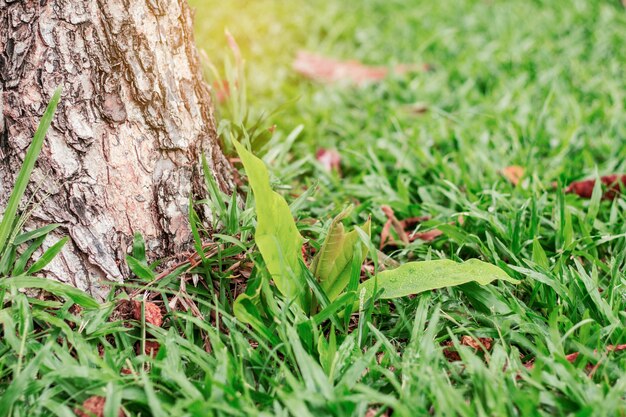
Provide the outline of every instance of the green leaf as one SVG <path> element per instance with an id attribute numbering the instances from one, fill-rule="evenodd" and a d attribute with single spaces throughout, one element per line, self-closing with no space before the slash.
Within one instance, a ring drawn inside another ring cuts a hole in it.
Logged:
<path id="1" fill-rule="evenodd" d="M 127 263 L 131 271 L 138 277 L 143 280 L 147 281 L 151 281 L 155 279 L 155 274 L 146 264 L 131 256 L 127 254 L 126 259 Z"/>
<path id="2" fill-rule="evenodd" d="M 27 273 L 29 274 L 33 274 L 41 270 L 47 266 L 58 254 L 66 244 L 69 238 L 68 237 L 64 237 L 57 242 L 46 250 L 43 254 L 29 269 Z"/>
<path id="3" fill-rule="evenodd" d="M 275 192 L 270 186 L 269 175 L 265 164 L 237 142 L 233 140 L 234 145 L 244 166 L 256 203 L 257 224 L 255 235 L 255 241 L 277 288 L 288 299 L 296 300 L 306 312 L 308 304 L 306 288 L 306 281 L 302 274 L 300 262 L 303 239 L 296 226 L 287 203 L 282 196 Z"/>
<path id="4" fill-rule="evenodd" d="M 328 233 L 320 250 L 314 259 L 311 268 L 315 277 L 320 283 L 330 301 L 336 299 L 346 287 L 350 280 L 355 245 L 361 245 L 361 255 L 360 264 L 362 264 L 367 254 L 367 246 L 362 242 L 356 228 L 347 234 L 341 221 L 350 213 L 352 208 L 348 207 L 334 218 L 330 226 Z M 370 235 L 371 223 L 369 219 L 362 228 L 368 236 Z"/>
<path id="5" fill-rule="evenodd" d="M 331 375 L 332 366 L 337 352 L 337 348 L 336 335 L 334 326 L 331 326 L 329 333 L 329 340 L 327 341 L 323 333 L 319 335 L 317 347 L 320 360 L 320 363 L 327 375 Z"/>
<path id="6" fill-rule="evenodd" d="M 17 179 L 0 223 L 0 254 L 4 252 L 5 246 L 9 237 L 19 204 L 24 194 L 36 161 L 41 151 L 46 133 L 51 123 L 59 101 L 61 93 L 61 89 L 57 88 L 41 120 L 24 159 L 23 164 L 17 176 Z"/>
<path id="7" fill-rule="evenodd" d="M 46 226 L 39 228 L 35 230 L 20 234 L 14 239 L 13 244 L 15 245 L 19 245 L 26 242 L 37 238 L 46 235 L 60 226 L 59 224 L 51 224 Z"/>
<path id="8" fill-rule="evenodd" d="M 507 273 L 497 266 L 475 259 L 471 259 L 462 263 L 458 263 L 451 260 L 438 260 L 418 262 L 410 262 L 395 269 L 381 272 L 377 276 L 366 281 L 359 286 L 358 295 L 365 288 L 365 299 L 370 298 L 373 293 L 376 279 L 378 284 L 378 289 L 382 289 L 381 299 L 391 299 L 424 292 L 429 290 L 453 286 L 475 281 L 482 285 L 486 285 L 497 279 L 508 281 L 517 284 L 517 280 L 510 278 Z"/>
<path id="9" fill-rule="evenodd" d="M 33 254 L 43 243 L 45 239 L 45 236 L 41 236 L 36 239 L 24 250 L 15 263 L 13 268 L 12 275 L 16 276 L 18 275 L 22 275 L 26 266 L 26 265 L 31 258 Z"/>
<path id="10" fill-rule="evenodd" d="M 535 237 L 533 242 L 532 259 L 535 263 L 545 269 L 549 269 L 549 261 L 545 252 L 539 240 Z"/>
<path id="11" fill-rule="evenodd" d="M 50 356 L 51 345 L 47 344 L 40 349 L 35 357 L 29 360 L 29 361 L 25 368 L 18 374 L 17 374 L 0 397 L 0 417 L 9 416 L 15 403 L 28 394 L 27 393 L 29 387 L 37 377 L 41 363 Z"/>
<path id="12" fill-rule="evenodd" d="M 141 233 L 137 232 L 133 236 L 132 256 L 137 260 L 145 265 L 147 265 L 145 242 L 143 237 Z"/>
<path id="13" fill-rule="evenodd" d="M 241 294 L 238 296 L 233 304 L 233 315 L 241 322 L 250 325 L 259 335 L 274 343 L 278 341 L 272 329 L 265 325 L 263 318 L 263 309 L 260 298 L 261 288 L 260 286 L 253 295 L 245 294 Z"/>
<path id="14" fill-rule="evenodd" d="M 37 288 L 42 289 L 51 293 L 71 300 L 75 303 L 87 308 L 97 309 L 100 307 L 99 303 L 90 296 L 81 290 L 69 285 L 50 279 L 27 276 L 20 276 L 16 277 L 4 278 L 0 279 L 0 288 L 4 287 L 25 288 Z"/>

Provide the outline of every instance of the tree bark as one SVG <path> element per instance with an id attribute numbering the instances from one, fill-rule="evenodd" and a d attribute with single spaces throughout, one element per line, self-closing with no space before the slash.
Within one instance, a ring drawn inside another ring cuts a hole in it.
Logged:
<path id="1" fill-rule="evenodd" d="M 128 274 L 124 259 L 135 232 L 142 232 L 152 255 L 162 257 L 179 250 L 189 243 L 188 208 L 190 194 L 197 196 L 204 190 L 198 170 L 201 152 L 205 153 L 217 183 L 224 192 L 232 189 L 231 167 L 218 146 L 209 88 L 203 81 L 198 56 L 194 44 L 191 12 L 185 0 L 0 0 L 0 207 L 4 207 L 16 175 L 40 118 L 56 86 L 63 85 L 62 98 L 31 181 L 30 195 L 35 197 L 29 227 L 52 223 L 61 223 L 60 233 L 71 236 L 71 241 L 44 275 L 73 285 L 101 297 L 107 292 L 106 280 L 121 281 Z"/>

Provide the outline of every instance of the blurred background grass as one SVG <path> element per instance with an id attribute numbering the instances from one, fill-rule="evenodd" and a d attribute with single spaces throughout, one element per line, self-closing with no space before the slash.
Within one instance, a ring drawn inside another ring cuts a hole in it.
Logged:
<path id="1" fill-rule="evenodd" d="M 248 105 L 253 115 L 268 114 L 280 107 L 281 111 L 269 120 L 284 137 L 300 123 L 305 127 L 292 149 L 297 159 L 312 158 L 318 148 L 340 148 L 348 184 L 332 191 L 336 194 L 355 184 L 349 196 L 381 203 L 395 197 L 388 193 L 363 191 L 364 184 L 394 193 L 400 180 L 412 190 L 440 178 L 478 192 L 499 179 L 497 171 L 508 165 L 521 165 L 548 184 L 559 179 L 569 181 L 600 172 L 626 171 L 626 121 L 625 110 L 626 14 L 618 1 L 444 1 L 365 0 L 353 2 L 326 0 L 312 2 L 256 0 L 205 1 L 191 0 L 196 10 L 197 42 L 218 69 L 230 55 L 223 31 L 228 28 L 237 40 L 247 61 Z M 339 59 L 357 59 L 369 64 L 426 63 L 434 67 L 431 72 L 389 77 L 386 81 L 361 88 L 317 84 L 303 79 L 292 70 L 292 62 L 300 48 Z M 308 177 L 319 174 L 314 165 L 304 161 L 301 170 L 284 174 L 284 182 L 297 175 L 306 183 Z M 426 114 L 417 115 L 409 109 L 415 105 L 427 108 Z"/>

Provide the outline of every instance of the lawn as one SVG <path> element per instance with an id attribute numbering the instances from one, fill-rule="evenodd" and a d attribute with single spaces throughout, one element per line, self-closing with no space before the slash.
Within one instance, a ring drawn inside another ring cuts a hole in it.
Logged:
<path id="1" fill-rule="evenodd" d="M 0 287 L 0 324 L 0 416 L 71 415 L 91 395 L 106 397 L 106 416 L 117 416 L 120 405 L 128 416 L 626 416 L 626 284 L 626 197 L 604 194 L 599 181 L 589 199 L 567 191 L 571 182 L 626 172 L 626 12 L 619 1 L 425 1 L 377 0 L 343 1 L 192 0 L 196 10 L 196 42 L 206 53 L 206 76 L 216 86 L 230 84 L 230 96 L 216 106 L 220 135 L 230 156 L 237 159 L 233 139 L 250 145 L 268 166 L 273 187 L 285 198 L 305 243 L 305 262 L 320 250 L 334 217 L 351 204 L 353 208 L 344 221 L 347 230 L 371 220 L 371 240 L 361 279 L 408 262 L 448 259 L 460 262 L 475 258 L 498 267 L 520 284 L 499 280 L 485 286 L 472 282 L 390 300 L 370 302 L 351 317 L 342 310 L 311 318 L 268 285 L 268 269 L 253 239 L 256 206 L 240 163 L 241 205 L 211 187 L 207 200 L 196 203 L 196 211 L 208 205 L 219 225 L 215 230 L 197 229 L 198 241 L 213 242 L 191 270 L 169 270 L 154 284 L 150 272 L 140 273 L 99 309 L 80 308 L 69 298 L 31 298 L 11 287 Z M 354 60 L 391 69 L 402 63 L 422 68 L 360 85 L 348 82 L 324 83 L 298 75 L 291 65 L 301 49 L 337 60 Z M 138 310 L 123 299 L 133 292 L 149 298 L 163 310 L 163 322 L 156 325 L 147 306 Z M 240 67 L 223 31 L 227 27 L 241 49 L 246 67 Z M 318 156 L 322 150 L 340 157 L 340 166 L 329 169 Z M 524 168 L 519 183 L 502 174 L 511 165 Z M 235 319 L 234 300 L 243 293 L 248 299 Z M 143 258 L 139 237 L 132 255 L 149 269 Z M 242 319 L 262 309 L 267 312 L 245 323 Z"/>

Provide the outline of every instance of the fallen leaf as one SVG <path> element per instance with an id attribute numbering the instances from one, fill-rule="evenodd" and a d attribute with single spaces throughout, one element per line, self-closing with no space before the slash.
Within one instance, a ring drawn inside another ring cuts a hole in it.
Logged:
<path id="1" fill-rule="evenodd" d="M 334 171 L 341 175 L 341 170 L 340 166 L 341 158 L 340 154 L 336 150 L 328 149 L 319 149 L 316 154 L 316 158 L 328 173 Z"/>
<path id="2" fill-rule="evenodd" d="M 407 232 L 408 229 L 413 229 L 416 225 L 425 221 L 430 220 L 429 216 L 412 217 L 401 221 L 397 219 L 393 210 L 390 206 L 382 205 L 381 209 L 387 217 L 387 221 L 383 227 L 381 234 L 381 238 L 380 249 L 388 245 L 395 245 L 396 243 L 390 233 L 392 227 L 400 240 L 405 244 L 407 244 L 418 239 L 428 242 L 432 241 L 444 233 L 437 229 L 424 232 Z"/>
<path id="3" fill-rule="evenodd" d="M 525 172 L 524 168 L 520 166 L 512 165 L 514 166 L 509 166 L 505 168 L 501 171 L 501 175 L 502 175 L 511 183 L 516 187 L 523 176 Z"/>
<path id="4" fill-rule="evenodd" d="M 75 414 L 79 417 L 104 417 L 104 409 L 106 401 L 105 397 L 99 396 L 93 396 L 86 399 L 83 403 L 80 408 L 75 409 Z M 118 417 L 125 417 L 126 415 L 121 408 L 118 412 Z"/>
<path id="5" fill-rule="evenodd" d="M 145 321 L 155 326 L 160 327 L 162 324 L 162 314 L 160 309 L 155 303 L 149 302 L 145 302 Z M 138 301 L 134 301 L 133 315 L 134 319 L 140 321 L 142 313 L 142 303 Z"/>
<path id="6" fill-rule="evenodd" d="M 387 244 L 387 240 L 391 240 L 392 243 L 394 239 L 389 239 L 390 236 L 389 231 L 392 226 L 396 233 L 403 243 L 408 244 L 409 240 L 407 233 L 405 231 L 405 227 L 397 218 L 393 210 L 390 206 L 384 205 L 381 208 L 381 209 L 388 219 L 386 223 L 383 228 L 383 232 L 381 234 L 381 249 Z"/>
<path id="7" fill-rule="evenodd" d="M 367 83 L 382 80 L 388 76 L 390 70 L 386 67 L 380 66 L 368 66 L 356 60 L 343 61 L 318 55 L 307 51 L 299 51 L 293 65 L 294 70 L 307 78 L 326 83 L 333 83 L 343 81 L 359 85 L 363 85 Z M 396 65 L 392 71 L 395 74 L 404 74 L 411 71 L 426 71 L 430 68 L 424 65 L 420 66 L 412 65 Z"/>
<path id="8" fill-rule="evenodd" d="M 369 408 L 366 413 L 365 416 L 366 417 L 388 417 L 389 415 L 387 411 L 380 412 L 382 411 L 378 408 Z"/>
<path id="9" fill-rule="evenodd" d="M 621 194 L 622 189 L 626 187 L 626 175 L 613 174 L 600 177 L 600 181 L 604 185 L 605 189 L 603 196 L 603 199 L 612 200 Z M 583 198 L 591 198 L 596 181 L 595 179 L 584 180 L 572 182 L 565 190 L 566 193 L 573 193 Z"/>
<path id="10" fill-rule="evenodd" d="M 490 351 L 493 343 L 493 339 L 491 338 L 480 337 L 477 339 L 472 338 L 472 337 L 467 335 L 463 335 L 460 341 L 462 345 L 470 347 L 476 350 L 485 350 Z"/>
<path id="11" fill-rule="evenodd" d="M 606 354 L 609 352 L 622 351 L 626 350 L 626 344 L 622 344 L 620 345 L 608 345 L 605 349 Z M 566 360 L 571 363 L 575 362 L 581 352 L 574 352 L 566 355 L 565 358 Z M 523 364 L 529 370 L 534 368 L 534 359 L 531 360 Z M 587 364 L 587 370 L 591 369 L 590 364 Z M 594 354 L 598 353 L 598 349 L 594 349 Z"/>
<path id="12" fill-rule="evenodd" d="M 449 362 L 456 362 L 461 361 L 461 359 L 460 355 L 457 351 L 457 350 L 453 348 L 454 344 L 450 339 L 442 344 L 443 347 L 444 345 L 443 354 Z"/>
<path id="13" fill-rule="evenodd" d="M 480 337 L 477 339 L 467 335 L 463 335 L 460 340 L 460 344 L 472 348 L 475 352 L 480 350 L 485 352 L 491 350 L 493 343 L 493 339 Z M 444 346 L 443 353 L 448 361 L 453 362 L 462 360 L 459 354 L 454 347 L 454 343 L 450 340 L 448 340 L 441 345 Z"/>
<path id="14" fill-rule="evenodd" d="M 418 239 L 428 242 L 435 240 L 439 236 L 443 235 L 443 232 L 438 229 L 434 229 L 426 232 L 413 233 L 409 235 L 409 239 L 412 241 Z"/>

